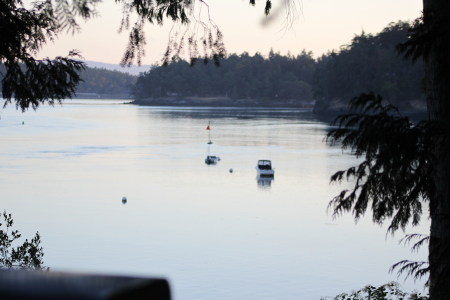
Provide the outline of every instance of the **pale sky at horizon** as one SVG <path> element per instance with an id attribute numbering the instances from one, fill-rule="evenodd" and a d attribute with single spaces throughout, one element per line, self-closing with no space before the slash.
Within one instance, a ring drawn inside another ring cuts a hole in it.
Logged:
<path id="1" fill-rule="evenodd" d="M 359 0 L 300 0 L 303 12 L 288 33 L 283 30 L 282 19 L 276 19 L 268 26 L 263 26 L 261 21 L 265 18 L 263 11 L 265 1 L 259 0 L 255 7 L 250 6 L 247 0 L 207 0 L 211 17 L 224 33 L 224 39 L 228 54 L 235 53 L 240 54 L 245 51 L 252 55 L 257 52 L 266 56 L 271 49 L 284 55 L 289 52 L 294 55 L 299 54 L 303 49 L 313 52 L 315 57 L 334 49 L 338 49 L 349 41 L 363 30 L 367 33 L 378 33 L 391 22 L 413 20 L 419 16 L 422 8 L 422 0 L 381 0 L 377 1 Z M 117 34 L 121 19 L 121 7 L 110 0 L 106 0 L 98 6 L 100 17 L 85 22 L 81 20 L 82 32 L 74 35 L 68 34 L 63 34 L 54 43 L 50 42 L 38 53 L 37 58 L 48 57 L 52 58 L 58 55 L 66 55 L 72 49 L 80 50 L 85 60 L 116 64 L 120 62 L 125 49 L 128 37 L 128 33 Z M 146 54 L 141 63 L 148 65 L 160 61 L 166 48 L 169 34 L 170 26 L 148 25 L 146 29 L 147 44 L 145 49 Z M 278 0 L 272 1 L 276 9 Z"/>

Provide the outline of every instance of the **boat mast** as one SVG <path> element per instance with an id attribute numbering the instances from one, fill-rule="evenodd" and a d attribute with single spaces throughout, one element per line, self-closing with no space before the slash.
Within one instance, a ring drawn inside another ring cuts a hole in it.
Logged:
<path id="1" fill-rule="evenodd" d="M 211 138 L 210 135 L 211 132 L 210 127 L 210 120 L 207 127 L 208 132 L 209 130 L 209 136 L 208 134 L 209 138 L 209 142 L 206 144 L 212 144 Z"/>

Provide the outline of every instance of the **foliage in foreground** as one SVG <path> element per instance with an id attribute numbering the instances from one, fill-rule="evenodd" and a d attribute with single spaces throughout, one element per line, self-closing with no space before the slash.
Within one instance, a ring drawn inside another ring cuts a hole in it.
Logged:
<path id="1" fill-rule="evenodd" d="M 346 179 L 354 180 L 353 188 L 345 189 L 330 202 L 329 206 L 332 210 L 334 217 L 351 211 L 356 221 L 364 215 L 367 210 L 371 210 L 373 223 L 381 224 L 390 219 L 388 232 L 393 233 L 400 229 L 404 231 L 407 225 L 417 226 L 420 222 L 424 204 L 428 205 L 434 192 L 432 177 L 436 164 L 436 160 L 432 152 L 434 142 L 438 135 L 443 135 L 443 129 L 436 122 L 428 121 L 422 121 L 417 124 L 411 123 L 408 117 L 402 116 L 396 107 L 390 104 L 385 105 L 382 97 L 373 93 L 359 95 L 350 101 L 351 108 L 355 113 L 340 116 L 332 123 L 337 126 L 328 133 L 326 140 L 332 145 L 339 144 L 343 150 L 350 149 L 355 156 L 365 158 L 359 165 L 348 169 L 336 172 L 331 178 L 331 182 L 340 182 Z M 430 274 L 429 262 L 413 262 L 405 260 L 394 265 L 391 271 L 396 268 L 410 276 L 417 279 Z M 421 246 L 429 242 L 429 237 L 417 234 L 407 235 L 404 240 L 408 242 L 414 239 L 421 238 L 411 249 L 416 250 Z M 431 253 L 439 259 L 443 258 L 442 252 Z"/>
<path id="2" fill-rule="evenodd" d="M 12 247 L 14 242 L 21 237 L 21 235 L 18 230 L 12 230 L 13 224 L 13 220 L 11 214 L 7 214 L 5 210 L 2 214 L 4 223 L 0 223 L 0 227 L 5 224 L 6 230 L 0 229 L 0 268 L 35 270 L 48 270 L 48 268 L 43 265 L 43 255 L 44 257 L 43 248 L 40 246 L 41 242 L 39 232 L 36 233 L 35 237 L 30 240 L 26 239 L 24 243 L 16 247 Z"/>
<path id="3" fill-rule="evenodd" d="M 353 189 L 343 191 L 330 202 L 335 216 L 348 211 L 352 212 L 356 220 L 363 216 L 367 209 L 372 208 L 372 218 L 374 223 L 381 224 L 388 219 L 392 219 L 388 231 L 393 233 L 399 229 L 404 229 L 410 223 L 414 226 L 419 224 L 422 212 L 422 204 L 429 202 L 432 189 L 431 174 L 434 160 L 431 151 L 432 138 L 438 131 L 436 124 L 428 121 L 422 121 L 415 125 L 406 117 L 402 116 L 396 107 L 390 104 L 384 105 L 382 96 L 369 93 L 353 98 L 350 103 L 350 108 L 355 113 L 339 116 L 333 123 L 336 127 L 327 134 L 326 141 L 332 145 L 340 145 L 343 150 L 350 149 L 355 156 L 364 158 L 363 162 L 346 170 L 336 172 L 331 178 L 331 182 L 339 182 L 345 179 L 355 179 L 355 184 Z"/>
<path id="4" fill-rule="evenodd" d="M 404 292 L 401 286 L 396 282 L 390 282 L 385 284 L 378 287 L 368 285 L 361 289 L 350 293 L 343 293 L 338 295 L 333 298 L 333 300 L 397 300 L 427 300 L 429 299 L 428 295 L 422 295 L 421 293 L 414 291 L 410 294 Z M 324 300 L 328 298 L 323 298 L 320 300 Z"/>
<path id="5" fill-rule="evenodd" d="M 23 2 L 19 0 L 10 0 L 8 1 L 0 1 L 0 33 L 1 37 L 0 52 L 0 63 L 2 67 L 1 92 L 5 101 L 4 106 L 13 102 L 23 112 L 30 108 L 36 109 L 40 105 L 47 102 L 51 105 L 62 102 L 66 98 L 70 98 L 75 92 L 76 87 L 81 79 L 78 73 L 85 67 L 84 63 L 73 58 L 80 58 L 80 52 L 73 50 L 65 57 L 58 56 L 54 59 L 45 58 L 40 60 L 33 58 L 37 53 L 47 42 L 55 39 L 64 28 L 74 26 L 74 16 L 81 15 L 85 18 L 89 18 L 92 14 L 85 9 L 88 5 L 81 6 L 67 7 L 71 13 L 68 19 L 63 19 L 56 17 L 51 1 L 37 1 L 32 3 L 29 9 L 25 8 Z"/>

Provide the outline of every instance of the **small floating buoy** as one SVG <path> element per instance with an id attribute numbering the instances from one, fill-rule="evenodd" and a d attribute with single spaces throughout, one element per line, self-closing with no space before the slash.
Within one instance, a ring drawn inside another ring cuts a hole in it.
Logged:
<path id="1" fill-rule="evenodd" d="M 231 167 L 229 171 L 231 174 L 233 171 L 233 169 Z"/>
<path id="2" fill-rule="evenodd" d="M 23 120 L 22 125 L 24 125 L 24 121 Z"/>
<path id="3" fill-rule="evenodd" d="M 125 197 L 122 198 L 122 202 L 124 205 L 127 201 L 127 198 Z"/>

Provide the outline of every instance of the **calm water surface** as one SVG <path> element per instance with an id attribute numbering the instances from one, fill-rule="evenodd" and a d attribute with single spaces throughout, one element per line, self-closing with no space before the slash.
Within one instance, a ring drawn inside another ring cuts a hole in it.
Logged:
<path id="1" fill-rule="evenodd" d="M 55 270 L 165 277 L 170 281 L 174 299 L 317 299 L 361 288 L 368 284 L 379 285 L 397 279 L 408 292 L 414 289 L 422 290 L 422 283 L 387 273 L 392 264 L 402 259 L 425 260 L 426 253 L 411 254 L 409 248 L 397 244 L 402 235 L 386 236 L 386 229 L 372 224 L 369 216 L 356 225 L 349 214 L 334 220 L 326 210 L 327 204 L 344 186 L 328 185 L 331 173 L 357 163 L 355 158 L 323 143 L 323 138 L 328 126 L 314 118 L 311 111 L 294 109 L 252 109 L 140 107 L 109 100 L 74 100 L 53 108 L 47 106 L 23 114 L 11 106 L 1 110 L 0 128 L 1 148 L 0 152 L 1 208 L 13 214 L 16 228 L 29 238 L 38 230 L 42 236 L 46 265 Z M 258 159 L 271 159 L 275 170 L 275 180 L 258 180 L 255 168 Z M 208 154 L 219 156 L 222 160 L 216 165 L 205 165 L 204 160 Z M 429 225 L 425 219 L 423 225 L 407 231 L 426 233 Z M 212 145 L 207 145 L 209 121 Z M 124 195 L 129 201 L 124 205 L 121 200 Z"/>

